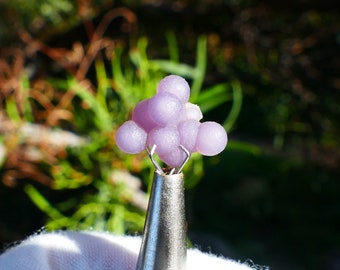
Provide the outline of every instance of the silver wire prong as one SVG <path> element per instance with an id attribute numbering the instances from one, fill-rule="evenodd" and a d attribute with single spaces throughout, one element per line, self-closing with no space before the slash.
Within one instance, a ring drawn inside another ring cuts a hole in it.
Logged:
<path id="1" fill-rule="evenodd" d="M 170 173 L 169 171 L 169 175 L 173 175 L 176 169 L 177 168 L 171 168 Z"/>
<path id="2" fill-rule="evenodd" d="M 165 172 L 163 170 L 162 168 L 157 162 L 154 158 L 153 155 L 154 157 L 155 151 L 157 146 L 155 144 L 151 147 L 150 151 L 146 146 L 146 150 L 150 159 L 152 162 L 157 172 L 161 174 Z"/>
<path id="3" fill-rule="evenodd" d="M 186 157 L 184 161 L 180 167 L 178 168 L 177 173 L 181 173 L 181 172 L 185 165 L 188 161 L 190 157 L 190 152 L 182 145 L 180 145 L 180 147 L 184 152 L 186 155 Z"/>
<path id="4" fill-rule="evenodd" d="M 177 168 L 172 168 L 169 170 L 167 170 L 167 171 L 169 175 L 173 175 L 175 173 L 177 174 L 181 173 L 181 172 L 185 165 L 188 161 L 190 157 L 191 156 L 189 151 L 182 145 L 179 145 L 179 146 L 186 156 L 182 164 L 176 169 Z M 152 162 L 157 172 L 162 173 L 166 173 L 154 158 L 156 147 L 157 149 L 157 145 L 154 144 L 150 150 L 147 146 L 146 149 L 146 150 L 150 159 Z"/>

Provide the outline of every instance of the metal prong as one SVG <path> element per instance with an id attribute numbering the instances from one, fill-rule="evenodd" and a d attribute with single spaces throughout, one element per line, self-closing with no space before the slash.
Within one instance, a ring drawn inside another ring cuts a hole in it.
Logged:
<path id="1" fill-rule="evenodd" d="M 185 152 L 186 156 L 185 160 L 184 161 L 180 167 L 178 168 L 177 173 L 181 173 L 181 172 L 185 165 L 188 161 L 190 157 L 190 152 L 182 145 L 180 145 L 180 148 Z"/>
<path id="2" fill-rule="evenodd" d="M 185 165 L 188 161 L 190 157 L 190 152 L 182 145 L 180 145 L 181 150 L 185 153 L 186 157 L 182 164 L 176 169 L 177 168 L 171 168 L 168 174 L 171 175 L 175 173 L 180 174 Z M 162 168 L 154 158 L 154 156 L 157 145 L 154 144 L 149 151 L 148 147 L 146 147 L 146 150 L 150 159 L 152 162 L 157 172 L 158 171 L 160 173 L 164 173 L 164 171 Z"/>
<path id="3" fill-rule="evenodd" d="M 171 175 L 173 175 L 176 170 L 176 168 L 171 168 L 171 169 L 168 174 Z"/>
<path id="4" fill-rule="evenodd" d="M 150 150 L 146 147 L 146 150 L 150 159 L 154 166 L 157 172 L 162 173 L 163 173 L 163 169 L 162 168 L 153 157 L 157 146 L 154 144 Z"/>

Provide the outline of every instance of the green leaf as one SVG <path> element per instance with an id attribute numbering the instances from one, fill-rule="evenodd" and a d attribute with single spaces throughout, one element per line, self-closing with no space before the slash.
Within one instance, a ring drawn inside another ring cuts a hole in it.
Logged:
<path id="1" fill-rule="evenodd" d="M 227 101 L 231 100 L 232 96 L 230 92 L 230 85 L 228 84 L 219 84 L 211 87 L 202 91 L 200 95 L 197 97 L 196 102 L 200 107 L 203 113 L 207 112 L 217 107 Z"/>
<path id="2" fill-rule="evenodd" d="M 246 142 L 245 142 L 234 140 L 228 142 L 228 147 L 227 145 L 228 150 L 233 150 L 245 152 L 256 155 L 258 155 L 262 153 L 262 151 L 260 147 L 256 145 Z"/>
<path id="3" fill-rule="evenodd" d="M 24 189 L 26 193 L 28 196 L 36 206 L 48 216 L 52 219 L 61 219 L 65 217 L 45 199 L 45 198 L 34 186 L 30 185 L 26 185 Z"/>
<path id="4" fill-rule="evenodd" d="M 10 119 L 14 122 L 19 123 L 21 120 L 21 118 L 17 108 L 16 102 L 14 97 L 12 96 L 6 100 L 6 112 Z"/>
<path id="5" fill-rule="evenodd" d="M 233 126 L 235 123 L 241 111 L 242 105 L 243 96 L 242 91 L 241 85 L 239 81 L 233 81 L 231 85 L 232 85 L 233 95 L 233 100 L 232 107 L 228 116 L 223 125 L 227 131 L 230 131 Z"/>
<path id="6" fill-rule="evenodd" d="M 87 89 L 79 84 L 79 82 L 74 78 L 70 78 L 68 82 L 69 82 L 69 88 L 70 90 L 75 92 L 80 98 L 86 102 L 93 111 L 95 115 L 94 121 L 97 127 L 104 131 L 107 130 L 111 130 L 112 128 L 112 123 L 111 118 L 109 114 L 106 109 L 105 109 L 91 92 Z"/>

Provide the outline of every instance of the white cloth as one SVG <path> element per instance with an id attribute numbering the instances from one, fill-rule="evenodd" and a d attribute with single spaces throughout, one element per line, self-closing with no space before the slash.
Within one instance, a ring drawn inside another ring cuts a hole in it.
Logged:
<path id="1" fill-rule="evenodd" d="M 81 232 L 59 231 L 60 232 L 44 233 L 33 235 L 18 245 L 4 252 L 0 257 L 0 269 L 3 270 L 104 270 L 135 270 L 137 258 L 141 243 L 141 237 L 125 236 L 118 236 L 107 233 L 97 232 Z M 251 270 L 252 268 L 246 265 L 234 261 L 209 254 L 203 253 L 196 249 L 189 249 L 187 255 L 187 269 L 235 270 Z"/>

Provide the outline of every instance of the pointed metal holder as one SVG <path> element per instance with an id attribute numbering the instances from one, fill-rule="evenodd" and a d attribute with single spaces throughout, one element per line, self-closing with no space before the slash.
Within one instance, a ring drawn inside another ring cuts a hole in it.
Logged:
<path id="1" fill-rule="evenodd" d="M 155 167 L 155 171 L 153 181 L 146 218 L 141 248 L 138 258 L 136 270 L 184 270 L 186 262 L 186 231 L 185 214 L 184 191 L 184 177 L 181 171 L 191 155 L 185 148 L 181 147 L 184 152 L 186 153 L 187 157 L 181 166 L 177 169 L 163 170 L 153 158 L 155 146 L 150 150 L 146 149 L 150 158 Z"/>

